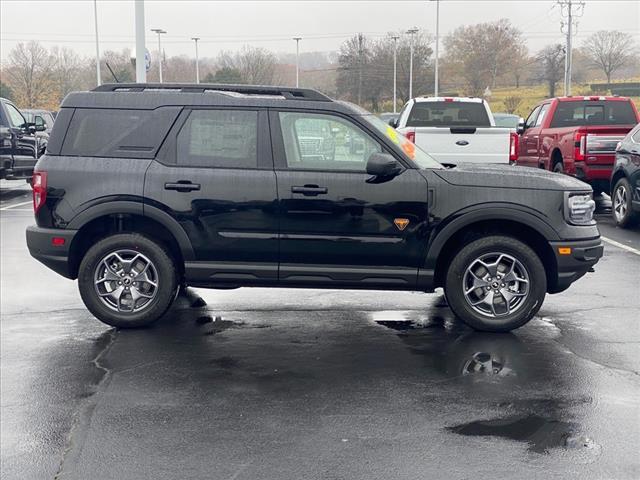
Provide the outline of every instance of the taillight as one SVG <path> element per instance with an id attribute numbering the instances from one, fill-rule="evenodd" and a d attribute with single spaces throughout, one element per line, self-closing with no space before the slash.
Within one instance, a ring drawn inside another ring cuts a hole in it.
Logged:
<path id="1" fill-rule="evenodd" d="M 518 160 L 518 156 L 519 138 L 518 134 L 515 132 L 511 132 L 510 135 L 510 143 L 509 158 L 510 162 L 514 162 Z"/>
<path id="2" fill-rule="evenodd" d="M 584 161 L 586 152 L 585 149 L 586 145 L 587 133 L 578 131 L 574 135 L 574 160 L 579 161 Z"/>
<path id="3" fill-rule="evenodd" d="M 404 134 L 404 135 L 407 139 L 413 143 L 415 143 L 415 131 L 409 131 Z"/>
<path id="4" fill-rule="evenodd" d="M 38 172 L 34 172 L 32 179 L 33 201 L 34 213 L 37 213 L 44 204 L 46 200 L 47 180 L 47 173 L 42 171 Z"/>

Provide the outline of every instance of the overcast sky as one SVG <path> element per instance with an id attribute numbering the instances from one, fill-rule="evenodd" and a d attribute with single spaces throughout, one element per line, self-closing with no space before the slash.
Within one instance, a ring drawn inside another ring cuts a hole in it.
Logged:
<path id="1" fill-rule="evenodd" d="M 435 1 L 258 1 L 161 1 L 145 0 L 145 12 L 147 49 L 156 50 L 157 38 L 150 28 L 163 28 L 169 33 L 163 37 L 163 48 L 168 56 L 182 54 L 194 55 L 194 47 L 190 37 L 200 36 L 200 57 L 215 57 L 222 50 L 236 50 L 247 44 L 268 48 L 275 52 L 295 52 L 294 36 L 301 36 L 300 51 L 336 51 L 344 40 L 359 31 L 378 38 L 390 31 L 399 31 L 414 26 L 435 32 Z M 85 56 L 95 55 L 93 0 L 57 1 L 36 1 L 0 0 L 0 57 L 5 59 L 16 43 L 35 39 L 48 46 L 58 45 L 70 47 Z M 561 13 L 554 0 L 514 0 L 506 1 L 464 0 L 440 0 L 441 35 L 445 34 L 462 25 L 507 18 L 523 32 L 530 49 L 534 51 L 549 43 L 562 41 L 560 30 Z M 577 42 L 599 29 L 615 29 L 632 34 L 640 45 L 640 0 L 586 0 L 583 17 L 579 19 Z M 131 48 L 134 44 L 134 0 L 98 0 L 98 22 L 101 50 Z"/>

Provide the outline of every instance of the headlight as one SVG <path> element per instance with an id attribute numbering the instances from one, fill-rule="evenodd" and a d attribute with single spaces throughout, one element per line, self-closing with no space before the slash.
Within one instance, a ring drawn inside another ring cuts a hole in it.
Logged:
<path id="1" fill-rule="evenodd" d="M 593 219 L 593 214 L 595 210 L 595 203 L 592 197 L 592 193 L 577 193 L 565 192 L 565 196 L 564 211 L 565 219 L 568 223 L 576 225 L 588 225 L 592 223 Z"/>

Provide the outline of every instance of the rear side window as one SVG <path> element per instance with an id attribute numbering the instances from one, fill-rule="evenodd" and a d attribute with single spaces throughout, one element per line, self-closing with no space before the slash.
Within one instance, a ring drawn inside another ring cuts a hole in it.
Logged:
<path id="1" fill-rule="evenodd" d="M 177 141 L 177 165 L 204 167 L 237 168 L 257 168 L 257 163 L 258 111 L 230 110 L 224 110 L 193 110 L 178 134 Z"/>
<path id="2" fill-rule="evenodd" d="M 77 156 L 144 158 L 153 158 L 172 124 L 180 111 L 180 107 L 162 107 L 154 110 L 102 109 L 76 109 L 74 113 L 67 132 L 62 149 L 62 155 Z"/>
<path id="3" fill-rule="evenodd" d="M 491 125 L 485 106 L 481 103 L 459 102 L 415 102 L 407 120 L 407 126 L 412 127 L 433 126 L 437 127 L 462 126 L 485 127 L 490 127 Z"/>
<path id="4" fill-rule="evenodd" d="M 550 127 L 563 127 L 589 125 L 628 125 L 637 123 L 636 117 L 632 108 L 630 102 L 620 101 L 567 101 L 569 102 L 559 102 Z"/>

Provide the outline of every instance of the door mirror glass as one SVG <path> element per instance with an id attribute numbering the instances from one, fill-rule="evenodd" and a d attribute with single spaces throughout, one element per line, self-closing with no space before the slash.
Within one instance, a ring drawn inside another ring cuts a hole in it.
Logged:
<path id="1" fill-rule="evenodd" d="M 377 181 L 390 179 L 400 174 L 403 170 L 403 169 L 399 162 L 392 156 L 386 153 L 373 153 L 369 158 L 367 162 L 366 169 L 366 173 L 373 176 L 367 182 L 372 183 Z"/>
<path id="2" fill-rule="evenodd" d="M 35 132 L 36 131 L 45 131 L 46 129 L 46 125 L 44 120 L 42 116 L 36 115 L 34 119 Z"/>

